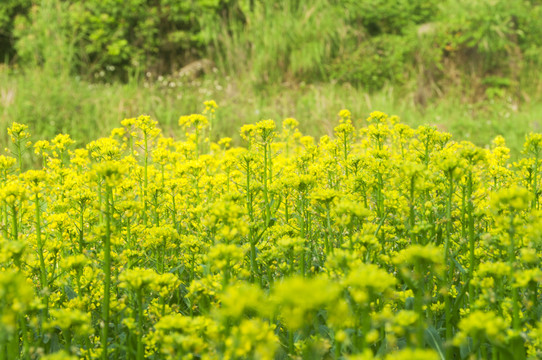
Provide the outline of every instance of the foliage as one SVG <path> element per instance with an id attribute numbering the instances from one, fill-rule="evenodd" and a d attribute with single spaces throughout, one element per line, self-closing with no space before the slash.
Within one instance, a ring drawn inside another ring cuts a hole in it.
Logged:
<path id="1" fill-rule="evenodd" d="M 14 20 L 17 15 L 26 13 L 30 7 L 31 3 L 31 0 L 5 0 L 0 3 L 0 61 L 4 62 L 14 55 L 13 52 L 14 41 L 13 36 L 13 32 Z"/>
<path id="2" fill-rule="evenodd" d="M 404 77 L 406 69 L 404 67 L 405 58 L 409 56 L 410 49 L 406 47 L 402 38 L 394 35 L 382 35 L 371 38 L 364 42 L 352 53 L 348 53 L 343 56 L 336 59 L 333 64 L 328 66 L 330 78 L 342 82 L 347 82 L 371 91 L 382 89 L 386 83 L 399 84 L 405 80 Z"/>
<path id="3" fill-rule="evenodd" d="M 140 113 L 146 113 L 159 120 L 166 134 L 173 134 L 179 112 L 196 113 L 199 104 L 208 98 L 215 98 L 222 106 L 214 125 L 213 141 L 226 134 L 233 134 L 233 144 L 239 144 L 239 137 L 234 130 L 243 125 L 243 119 L 266 118 L 283 118 L 293 115 L 299 120 L 301 132 L 314 136 L 333 133 L 333 117 L 347 103 L 354 114 L 367 113 L 373 108 L 388 108 L 391 112 L 402 113 L 405 123 L 411 126 L 432 124 L 451 132 L 459 139 L 469 140 L 480 146 L 487 145 L 496 135 L 505 135 L 514 159 L 519 155 L 525 135 L 531 130 L 539 131 L 542 111 L 539 92 L 533 88 L 526 88 L 532 99 L 531 103 L 519 104 L 507 95 L 494 96 L 491 100 L 469 104 L 462 89 L 450 89 L 445 97 L 438 99 L 429 99 L 426 106 L 415 106 L 415 94 L 419 89 L 404 89 L 395 87 L 388 82 L 383 89 L 369 93 L 356 87 L 331 83 L 298 85 L 277 84 L 254 88 L 247 77 L 231 78 L 218 75 L 190 81 L 184 78 L 166 77 L 138 82 L 104 84 L 87 82 L 75 77 L 38 69 L 26 70 L 22 73 L 0 69 L 0 126 L 8 127 L 14 120 L 30 125 L 36 137 L 51 138 L 57 133 L 70 133 L 79 146 L 109 133 L 110 126 L 120 118 L 132 117 Z M 496 78 L 491 86 L 496 90 L 507 85 Z M 0 143 L 7 143 L 8 138 L 0 132 Z M 25 161 L 31 161 L 29 156 L 24 156 Z"/>
<path id="4" fill-rule="evenodd" d="M 217 40 L 216 49 L 219 67 L 228 72 L 242 73 L 248 70 L 257 83 L 264 83 L 301 78 L 325 78 L 324 66 L 336 53 L 342 38 L 346 37 L 343 26 L 344 22 L 342 10 L 339 4 L 330 5 L 326 0 L 308 2 L 289 0 L 276 2 L 264 1 L 256 1 L 252 9 L 243 8 L 246 19 L 246 24 L 233 26 L 232 31 L 228 30 L 228 25 L 224 26 L 223 30 L 217 29 Z"/>
<path id="5" fill-rule="evenodd" d="M 115 1 L 47 0 L 43 1 L 10 0 L 0 4 L 0 33 L 4 41 L 0 49 L 0 56 L 17 54 L 18 63 L 40 65 L 50 61 L 71 72 L 94 80 L 109 81 L 116 79 L 126 81 L 146 73 L 169 74 L 196 60 L 212 61 L 222 73 L 247 75 L 257 85 L 280 82 L 313 82 L 333 80 L 358 86 L 370 91 L 380 90 L 386 83 L 400 86 L 410 82 L 429 89 L 431 97 L 440 92 L 434 88 L 456 84 L 473 89 L 472 98 L 500 96 L 510 92 L 519 98 L 518 91 L 535 80 L 524 76 L 539 64 L 542 42 L 540 16 L 542 5 L 539 1 L 478 0 L 474 1 L 382 1 L 320 0 L 309 2 L 293 0 L 200 0 L 196 1 L 146 0 Z M 497 76 L 507 80 L 511 84 L 505 88 L 493 87 L 484 82 L 485 78 Z"/>
<path id="6" fill-rule="evenodd" d="M 55 18 L 66 38 L 66 42 L 73 46 L 73 60 L 66 66 L 73 66 L 71 70 L 77 73 L 90 74 L 100 79 L 110 80 L 116 76 L 125 79 L 130 71 L 136 73 L 154 69 L 163 72 L 168 72 L 189 60 L 199 57 L 206 42 L 205 37 L 206 20 L 221 13 L 225 9 L 235 4 L 231 1 L 200 0 L 195 2 L 162 0 L 158 2 L 146 0 L 114 1 L 84 1 L 72 0 L 66 1 L 48 0 L 35 2 L 32 10 L 24 17 L 19 17 L 19 25 L 14 34 L 18 39 L 16 47 L 23 63 L 33 59 L 39 64 L 54 56 L 43 51 L 48 45 L 49 37 L 41 38 L 41 34 L 55 35 L 51 28 L 55 22 L 40 22 L 43 13 L 51 10 L 55 10 Z M 59 52 L 64 52 L 66 48 L 61 48 Z"/>
<path id="7" fill-rule="evenodd" d="M 421 0 L 409 1 L 405 0 L 389 1 L 381 0 L 375 1 L 365 0 L 359 1 L 347 0 L 343 2 L 347 10 L 346 15 L 347 21 L 351 24 L 362 24 L 363 28 L 372 36 L 376 36 L 384 34 L 394 34 L 399 35 L 408 33 L 411 29 L 417 25 L 426 23 L 432 21 L 438 13 L 438 6 L 439 2 L 434 0 L 427 1 Z"/>

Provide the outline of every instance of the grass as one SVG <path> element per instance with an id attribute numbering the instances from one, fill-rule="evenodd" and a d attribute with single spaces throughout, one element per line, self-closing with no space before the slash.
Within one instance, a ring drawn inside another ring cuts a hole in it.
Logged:
<path id="1" fill-rule="evenodd" d="M 540 131 L 542 120 L 542 105 L 533 99 L 520 105 L 504 98 L 467 104 L 461 97 L 460 89 L 450 90 L 448 95 L 421 106 L 416 103 L 414 92 L 401 88 L 389 86 L 378 92 L 368 93 L 350 86 L 332 83 L 310 84 L 287 83 L 254 87 L 248 79 L 241 77 L 236 79 L 213 74 L 190 81 L 170 78 L 160 78 L 153 81 L 132 81 L 112 84 L 90 83 L 66 74 L 56 74 L 35 68 L 24 72 L 0 70 L 0 126 L 4 129 L 14 121 L 28 124 L 35 138 L 51 138 L 59 132 L 70 133 L 79 145 L 106 134 L 123 119 L 146 113 L 159 121 L 167 134 L 180 133 L 177 120 L 181 114 L 200 112 L 203 101 L 214 98 L 220 105 L 215 132 L 216 136 L 232 136 L 236 142 L 238 138 L 237 128 L 243 124 L 269 118 L 279 121 L 287 117 L 295 117 L 300 123 L 300 129 L 305 133 L 318 137 L 325 134 L 331 134 L 339 111 L 345 107 L 353 113 L 354 119 L 364 119 L 372 110 L 377 109 L 400 116 L 405 123 L 413 126 L 429 124 L 454 134 L 455 139 L 472 141 L 478 145 L 486 145 L 497 135 L 505 136 L 512 151 L 513 158 L 517 156 L 529 131 Z M 7 133 L 0 134 L 2 143 L 7 145 Z"/>
<path id="2" fill-rule="evenodd" d="M 91 67 L 77 49 L 80 38 L 67 27 L 59 26 L 70 15 L 64 3 L 54 0 L 42 1 L 38 12 L 31 16 L 27 37 L 21 35 L 17 42 L 17 58 L 9 63 L 20 68 L 0 67 L 0 126 L 4 129 L 15 121 L 28 124 L 35 138 L 51 138 L 59 132 L 70 133 L 80 145 L 109 133 L 122 119 L 147 114 L 157 119 L 168 135 L 180 132 L 177 122 L 180 114 L 200 112 L 202 101 L 213 99 L 220 104 L 214 136 L 232 136 L 238 141 L 238 126 L 262 119 L 296 118 L 300 123 L 300 130 L 316 137 L 332 133 L 340 109 L 347 108 L 352 112 L 355 120 L 364 119 L 375 109 L 398 115 L 408 125 L 430 124 L 454 134 L 454 139 L 471 141 L 484 147 L 497 135 L 504 135 L 515 159 L 522 148 L 526 133 L 539 130 L 542 119 L 542 88 L 535 54 L 538 44 L 534 38 L 532 51 L 518 59 L 511 52 L 502 58 L 503 63 L 494 68 L 485 63 L 499 55 L 503 43 L 514 49 L 523 44 L 512 38 L 501 38 L 507 31 L 511 14 L 506 6 L 495 9 L 503 12 L 498 19 L 485 11 L 473 12 L 452 2 L 446 3 L 434 20 L 443 22 L 434 39 L 428 33 L 422 40 L 417 23 L 403 29 L 404 11 L 389 24 L 386 16 L 399 8 L 378 1 L 381 10 L 370 14 L 364 11 L 371 2 L 363 1 L 361 7 L 352 5 L 348 9 L 320 0 L 310 4 L 292 0 L 282 2 L 256 1 L 254 8 L 243 8 L 246 20 L 238 23 L 232 19 L 229 27 L 217 20 L 205 19 L 210 43 L 204 55 L 220 69 L 194 80 L 167 78 L 134 80 L 143 69 L 129 69 L 128 82 L 92 83 L 88 81 L 95 73 L 81 70 Z M 467 43 L 467 34 L 453 50 L 446 50 L 445 40 L 438 37 L 450 34 L 446 24 L 456 26 L 472 37 L 481 36 L 479 43 L 493 45 L 488 49 Z M 401 29 L 410 35 L 402 35 L 389 45 L 371 36 L 355 20 L 363 19 L 378 27 L 384 23 L 395 28 L 381 32 L 391 36 Z M 390 81 L 382 89 L 371 93 L 333 80 L 356 81 L 363 86 L 371 76 L 378 85 Z M 394 49 L 372 58 L 365 55 L 382 49 L 370 47 L 359 53 L 360 41 L 365 45 L 367 38 Z M 524 28 L 537 23 L 536 7 L 520 6 Z M 114 71 L 104 67 L 102 79 L 115 79 Z M 488 29 L 488 33 L 473 32 L 472 23 Z M 394 50 L 412 47 L 413 57 Z M 0 144 L 7 144 L 7 134 L 0 130 Z M 360 75 L 346 78 L 340 76 L 342 70 Z M 340 71 L 333 71 L 331 65 L 337 65 Z M 80 71 L 80 76 L 74 76 L 73 71 Z M 345 11 L 353 18 L 344 18 Z"/>

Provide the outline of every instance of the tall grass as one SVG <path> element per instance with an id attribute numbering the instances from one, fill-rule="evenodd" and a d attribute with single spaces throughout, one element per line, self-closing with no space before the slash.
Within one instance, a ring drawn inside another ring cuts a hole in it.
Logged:
<path id="1" fill-rule="evenodd" d="M 228 22 L 228 26 L 217 23 L 215 45 L 211 55 L 215 59 L 220 70 L 233 74 L 248 74 L 257 83 L 289 81 L 295 78 L 326 78 L 325 66 L 339 50 L 348 30 L 344 20 L 344 10 L 324 0 L 306 2 L 294 0 L 286 0 L 281 2 L 267 1 L 257 1 L 251 9 L 244 9 L 246 23 Z"/>
<path id="2" fill-rule="evenodd" d="M 176 125 L 180 114 L 201 112 L 200 104 L 205 100 L 213 98 L 221 104 L 213 130 L 216 137 L 226 134 L 235 134 L 237 128 L 249 119 L 256 120 L 270 118 L 279 121 L 287 117 L 298 118 L 302 132 L 315 136 L 332 133 L 337 111 L 348 106 L 355 115 L 361 116 L 373 109 L 381 109 L 391 113 L 401 114 L 404 122 L 411 125 L 431 124 L 453 133 L 457 138 L 470 140 L 480 145 L 488 144 L 497 134 L 505 135 L 514 154 L 518 154 L 526 134 L 531 130 L 539 130 L 542 125 L 542 105 L 533 100 L 520 106 L 506 99 L 496 99 L 491 102 L 466 103 L 457 95 L 433 101 L 425 107 L 417 106 L 414 93 L 389 86 L 378 92 L 368 93 L 350 86 L 329 83 L 308 85 L 280 84 L 262 86 L 255 90 L 248 78 L 235 79 L 221 76 L 212 76 L 188 82 L 174 79 L 164 79 L 154 82 L 137 82 L 102 84 L 90 83 L 66 74 L 59 75 L 45 69 L 34 68 L 21 72 L 0 71 L 0 126 L 7 126 L 15 121 L 29 124 L 38 138 L 51 138 L 58 132 L 69 133 L 80 145 L 96 137 L 107 135 L 113 124 L 124 118 L 129 118 L 145 112 L 161 122 L 167 134 Z M 7 143 L 6 134 L 2 134 L 0 140 L 3 145 Z"/>

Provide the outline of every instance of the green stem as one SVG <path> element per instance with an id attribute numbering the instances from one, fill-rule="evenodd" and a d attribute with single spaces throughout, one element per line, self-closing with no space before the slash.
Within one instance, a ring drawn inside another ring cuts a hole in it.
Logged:
<path id="1" fill-rule="evenodd" d="M 254 242 L 251 242 L 250 245 L 250 252 L 251 272 L 252 272 L 251 277 L 252 277 L 254 282 L 256 282 L 257 273 L 256 254 L 256 247 Z"/>
<path id="2" fill-rule="evenodd" d="M 473 186 L 472 171 L 469 171 L 468 177 L 467 188 L 467 192 L 468 202 L 467 204 L 468 222 L 469 257 L 470 265 L 468 274 L 469 284 L 469 303 L 471 307 L 474 303 L 474 294 L 475 288 L 472 281 L 474 272 L 476 267 L 475 248 L 474 216 L 474 208 L 472 196 L 473 196 Z"/>
<path id="3" fill-rule="evenodd" d="M 144 149 L 145 153 L 144 162 L 144 187 L 143 192 L 144 212 L 143 217 L 145 228 L 147 225 L 147 220 L 148 222 L 147 214 L 148 206 L 147 202 L 148 188 L 148 160 L 149 156 L 148 147 L 148 136 L 145 132 L 144 137 Z"/>
<path id="4" fill-rule="evenodd" d="M 325 245 L 326 253 L 328 254 L 332 251 L 332 247 L 330 245 L 330 238 L 332 238 L 331 217 L 330 208 L 329 204 L 326 204 L 326 220 L 327 230 L 325 236 Z"/>
<path id="5" fill-rule="evenodd" d="M 4 226 L 2 227 L 2 231 L 5 238 L 8 238 L 8 229 L 9 217 L 9 213 L 6 202 L 4 203 L 2 207 L 2 211 Z"/>
<path id="6" fill-rule="evenodd" d="M 17 210 L 15 205 L 14 203 L 11 207 L 12 213 L 12 239 L 13 241 L 17 241 L 18 239 L 18 221 Z"/>
<path id="7" fill-rule="evenodd" d="M 264 142 L 264 156 L 263 179 L 263 191 L 265 211 L 265 219 L 264 228 L 267 228 L 269 226 L 271 217 L 269 197 L 268 183 L 270 179 L 268 174 L 270 171 L 269 167 L 271 166 L 270 161 L 270 149 L 268 149 L 268 144 Z"/>
<path id="8" fill-rule="evenodd" d="M 533 178 L 533 189 L 534 197 L 532 203 L 532 208 L 534 209 L 538 209 L 538 202 L 539 204 L 538 197 L 538 181 L 537 177 L 538 169 L 539 155 L 538 150 L 535 155 L 535 160 Z"/>
<path id="9" fill-rule="evenodd" d="M 334 350 L 335 355 L 335 359 L 340 359 L 341 353 L 341 343 L 337 342 L 335 342 L 335 352 Z"/>
<path id="10" fill-rule="evenodd" d="M 38 253 L 40 265 L 40 277 L 44 307 L 41 321 L 43 325 L 48 317 L 48 309 L 49 297 L 47 293 L 48 283 L 47 276 L 47 272 L 44 259 L 44 253 L 42 237 L 41 224 L 41 211 L 39 194 L 36 190 L 35 197 L 34 195 L 36 210 L 35 214 L 36 228 L 36 237 L 38 249 Z"/>
<path id="11" fill-rule="evenodd" d="M 410 236 L 412 245 L 416 244 L 416 237 L 414 232 L 415 222 L 414 196 L 415 188 L 415 177 L 413 176 L 411 177 L 410 188 L 409 211 L 410 234 Z"/>
<path id="12" fill-rule="evenodd" d="M 80 212 L 79 227 L 80 225 L 79 238 L 79 252 L 82 254 L 84 250 L 84 207 L 85 206 L 81 205 Z"/>
<path id="13" fill-rule="evenodd" d="M 26 360 L 30 359 L 30 346 L 32 342 L 31 335 L 29 331 L 27 323 L 25 317 L 23 316 L 20 320 L 20 324 L 22 336 L 23 345 L 22 348 L 22 354 L 21 358 Z"/>
<path id="14" fill-rule="evenodd" d="M 137 360 L 142 360 L 144 359 L 143 355 L 143 339 L 142 341 L 143 335 L 143 293 L 142 289 L 138 289 L 137 293 L 138 311 L 138 323 L 137 346 Z"/>
<path id="15" fill-rule="evenodd" d="M 159 270 L 160 274 L 163 274 L 165 271 L 165 261 L 167 245 L 167 236 L 163 236 L 163 239 L 161 248 L 161 252 L 159 261 Z"/>
<path id="16" fill-rule="evenodd" d="M 18 332 L 19 334 L 18 326 L 16 325 L 14 330 L 9 339 L 8 344 L 8 359 L 18 359 L 20 354 L 19 345 L 19 339 Z"/>
<path id="17" fill-rule="evenodd" d="M 349 176 L 348 161 L 348 138 L 345 134 L 344 138 L 344 142 L 343 144 L 344 150 L 344 160 L 345 174 L 347 178 Z"/>
<path id="18" fill-rule="evenodd" d="M 444 254 L 444 263 L 447 268 L 449 267 L 449 261 L 450 241 L 452 230 L 452 219 L 451 212 L 454 187 L 452 173 L 448 174 L 449 185 L 448 183 L 448 194 L 446 206 L 446 211 L 447 221 Z M 445 315 L 446 341 L 451 341 L 453 336 L 452 319 L 452 301 L 451 294 L 447 293 L 445 296 Z M 448 268 L 446 272 L 445 286 L 450 287 L 453 279 L 453 275 Z M 453 348 L 449 345 L 446 350 L 446 358 L 451 360 L 453 352 Z"/>
<path id="19" fill-rule="evenodd" d="M 19 141 L 16 143 L 17 155 L 19 169 L 19 173 L 22 173 L 22 168 L 23 166 L 22 161 L 22 157 L 21 142 Z"/>
<path id="20" fill-rule="evenodd" d="M 132 244 L 131 227 L 131 218 L 127 218 L 126 225 L 126 242 L 130 248 L 135 248 L 134 244 Z"/>
<path id="21" fill-rule="evenodd" d="M 305 204 L 305 198 L 304 194 L 301 195 L 300 204 L 300 213 L 299 220 L 300 236 L 304 241 L 304 245 L 301 252 L 301 273 L 303 277 L 305 277 L 306 259 L 306 248 L 307 248 L 306 244 L 307 242 L 305 238 L 306 233 Z"/>
<path id="22" fill-rule="evenodd" d="M 246 158 L 246 196 L 247 208 L 249 219 L 251 224 L 254 222 L 254 214 L 252 204 L 252 199 L 250 187 L 251 179 L 251 175 L 250 160 Z M 249 230 L 249 241 L 251 248 L 250 254 L 251 268 L 251 281 L 255 282 L 257 275 L 256 252 L 256 245 L 254 237 L 254 231 L 251 225 Z"/>
<path id="23" fill-rule="evenodd" d="M 174 223 L 174 227 L 177 232 L 178 234 L 180 230 L 177 222 L 176 215 L 176 208 L 175 197 L 175 193 L 172 193 L 172 201 L 171 220 L 173 225 Z"/>
<path id="24" fill-rule="evenodd" d="M 294 355 L 295 352 L 293 351 L 295 350 L 294 343 L 294 333 L 292 330 L 288 330 L 288 354 L 290 355 Z"/>
<path id="25" fill-rule="evenodd" d="M 195 134 L 195 144 L 196 160 L 199 158 L 199 130 L 197 126 L 196 125 Z"/>
<path id="26" fill-rule="evenodd" d="M 510 279 L 512 279 L 515 271 L 515 239 L 514 214 L 511 214 L 510 218 L 509 239 L 510 243 L 509 252 L 509 263 L 511 271 L 510 275 Z M 518 303 L 518 291 L 520 290 L 512 285 L 512 300 L 513 304 L 512 323 L 514 330 L 519 331 L 520 329 L 520 317 L 519 315 L 520 311 Z"/>
<path id="27" fill-rule="evenodd" d="M 99 207 L 98 212 L 99 210 L 99 215 L 100 219 L 99 219 L 102 224 L 103 220 L 103 214 L 102 210 L 103 200 L 102 186 L 102 182 L 103 181 L 99 180 L 97 186 L 98 184 L 98 193 Z"/>
<path id="28" fill-rule="evenodd" d="M 103 324 L 101 344 L 103 349 L 102 358 L 104 360 L 108 360 L 108 337 L 109 331 L 110 309 L 110 296 L 111 274 L 111 206 L 110 202 L 111 196 L 111 189 L 109 185 L 106 185 L 106 192 L 105 196 L 106 206 L 106 212 L 105 216 L 106 222 L 106 231 L 104 239 L 104 295 L 102 311 Z"/>
<path id="29" fill-rule="evenodd" d="M 73 353 L 72 352 L 71 350 L 72 340 L 72 333 L 70 329 L 66 329 L 65 331 L 64 329 L 65 347 L 65 351 L 69 354 Z"/>
<path id="30" fill-rule="evenodd" d="M 530 283 L 531 293 L 532 311 L 531 309 L 533 325 L 536 323 L 537 315 L 536 317 L 538 305 L 538 283 L 534 281 Z"/>
<path id="31" fill-rule="evenodd" d="M 6 359 L 7 353 L 7 344 L 6 335 L 1 333 L 0 334 L 0 360 L 8 360 Z M 3 315 L 1 311 L 0 314 L 1 315 Z"/>

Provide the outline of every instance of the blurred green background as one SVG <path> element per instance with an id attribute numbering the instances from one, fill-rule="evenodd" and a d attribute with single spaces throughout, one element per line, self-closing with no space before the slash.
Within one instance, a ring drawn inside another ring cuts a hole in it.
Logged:
<path id="1" fill-rule="evenodd" d="M 542 119 L 541 55 L 542 51 L 542 0 L 462 0 L 446 1 L 424 0 L 29 0 L 0 0 L 0 122 L 3 128 L 14 121 L 29 124 L 35 140 L 50 138 L 59 132 L 68 132 L 80 145 L 96 137 L 106 135 L 125 117 L 149 114 L 159 121 L 166 134 L 179 133 L 177 122 L 180 115 L 201 111 L 203 100 L 215 99 L 220 106 L 215 127 L 217 135 L 236 137 L 240 125 L 268 118 L 296 117 L 300 122 L 302 131 L 315 136 L 331 133 L 341 108 L 350 108 L 359 125 L 373 109 L 396 114 L 410 125 L 431 124 L 452 133 L 455 139 L 468 139 L 480 145 L 488 144 L 495 135 L 503 134 L 515 154 L 520 151 L 526 132 L 540 130 Z M 0 140 L 5 145 L 8 137 L 3 130 Z"/>

